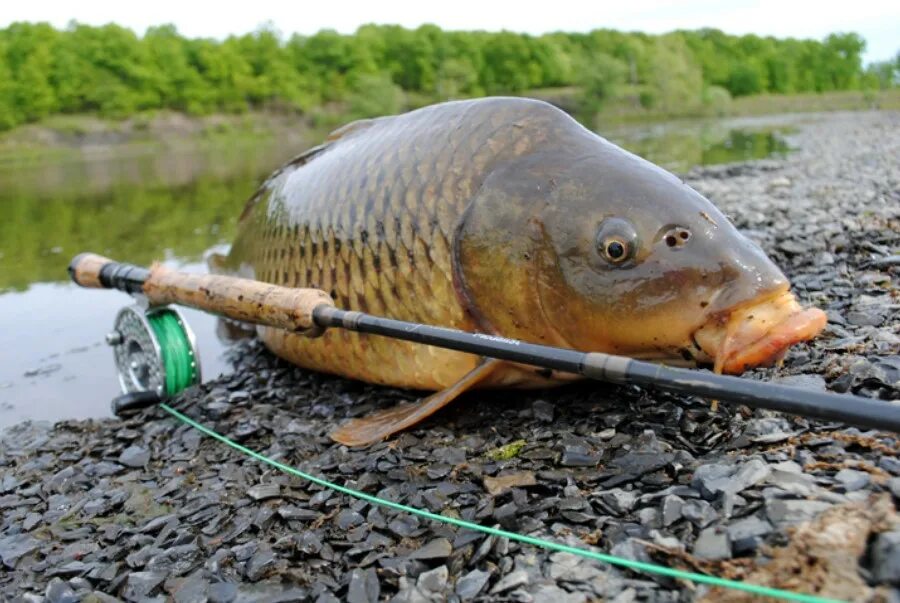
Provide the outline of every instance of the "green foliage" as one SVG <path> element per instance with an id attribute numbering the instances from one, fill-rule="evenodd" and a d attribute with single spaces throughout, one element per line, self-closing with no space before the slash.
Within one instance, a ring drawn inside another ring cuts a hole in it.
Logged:
<path id="1" fill-rule="evenodd" d="M 0 130 L 59 113 L 89 112 L 117 118 L 147 110 L 172 109 L 196 115 L 264 109 L 334 116 L 348 112 L 358 116 L 396 112 L 407 107 L 444 99 L 493 94 L 520 94 L 536 88 L 579 87 L 582 110 L 594 112 L 611 99 L 628 96 L 654 110 L 684 113 L 712 104 L 719 108 L 732 96 L 887 88 L 899 85 L 897 60 L 861 68 L 864 41 L 854 33 L 835 33 L 820 41 L 729 35 L 714 29 L 677 32 L 659 36 L 603 30 L 580 33 L 558 32 L 537 36 L 508 32 L 444 31 L 431 24 L 412 29 L 388 25 L 366 25 L 350 36 L 325 29 L 311 36 L 295 35 L 286 40 L 268 24 L 252 33 L 218 40 L 184 38 L 171 24 L 148 28 L 142 37 L 114 24 L 96 27 L 72 23 L 62 31 L 44 23 L 14 23 L 0 30 Z"/>
<path id="2" fill-rule="evenodd" d="M 597 53 L 585 59 L 581 66 L 579 79 L 582 85 L 582 96 L 579 110 L 589 115 L 597 113 L 604 103 L 616 95 L 624 81 L 627 71 L 627 66 L 622 61 L 604 53 Z"/>
<path id="3" fill-rule="evenodd" d="M 863 87 L 869 89 L 878 89 L 883 90 L 893 88 L 900 86 L 900 52 L 898 52 L 893 59 L 885 61 L 870 64 L 863 75 Z"/>
<path id="4" fill-rule="evenodd" d="M 682 35 L 678 33 L 657 37 L 653 50 L 652 58 L 646 80 L 650 92 L 654 98 L 653 105 L 661 110 L 672 113 L 684 113 L 696 109 L 702 102 L 703 79 L 700 65 L 692 60 L 692 55 Z"/>
<path id="5" fill-rule="evenodd" d="M 721 116 L 726 114 L 731 104 L 732 97 L 728 90 L 719 86 L 709 86 L 703 90 L 703 104 L 706 109 L 713 114 Z"/>
<path id="6" fill-rule="evenodd" d="M 352 93 L 349 100 L 351 118 L 366 118 L 394 114 L 400 111 L 403 105 L 403 90 L 395 84 L 387 74 L 363 74 L 355 77 L 351 83 Z"/>

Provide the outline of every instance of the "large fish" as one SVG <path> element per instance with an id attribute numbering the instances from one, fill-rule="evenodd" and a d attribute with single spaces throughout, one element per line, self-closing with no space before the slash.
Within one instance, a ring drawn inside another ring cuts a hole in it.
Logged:
<path id="1" fill-rule="evenodd" d="M 545 102 L 515 98 L 488 98 L 434 105 L 401 115 L 352 123 L 277 170 L 248 202 L 229 254 L 212 262 L 216 270 L 292 287 L 314 287 L 330 293 L 339 307 L 405 320 L 493 334 L 551 345 L 662 361 L 712 363 L 718 371 L 733 373 L 779 360 L 790 345 L 816 336 L 827 320 L 822 310 L 800 308 L 784 275 L 756 245 L 740 234 L 715 206 L 675 176 L 592 133 L 563 112 Z M 300 366 L 375 383 L 438 391 L 417 404 L 405 405 L 344 424 L 332 437 L 351 446 L 374 442 L 425 418 L 471 387 L 531 387 L 563 382 L 572 376 L 413 343 L 334 329 L 315 339 L 271 328 L 260 328 L 261 338 L 274 353 Z"/>

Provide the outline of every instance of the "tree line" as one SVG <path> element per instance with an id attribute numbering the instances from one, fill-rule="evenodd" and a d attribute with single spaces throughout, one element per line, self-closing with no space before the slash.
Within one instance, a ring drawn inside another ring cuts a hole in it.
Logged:
<path id="1" fill-rule="evenodd" d="M 326 107 L 340 107 L 344 115 L 365 116 L 388 113 L 444 99 L 497 94 L 519 94 L 536 89 L 566 87 L 578 88 L 582 110 L 595 111 L 612 99 L 627 97 L 646 108 L 680 113 L 742 95 L 882 88 L 898 85 L 900 54 L 893 60 L 863 68 L 861 57 L 866 42 L 854 33 L 831 34 L 821 41 L 730 35 L 711 28 L 658 35 L 600 29 L 585 33 L 553 33 L 537 36 L 509 32 L 445 31 L 431 24 L 412 29 L 388 25 L 365 25 L 349 36 L 326 30 L 310 36 L 293 35 L 284 40 L 271 26 L 222 40 L 186 38 L 170 25 L 149 28 L 142 36 L 114 24 L 97 27 L 73 23 L 61 31 L 45 23 L 17 23 L 0 30 L 0 130 L 58 113 L 91 113 L 118 118 L 146 110 L 169 109 L 196 115 L 257 109 L 295 111 L 316 115 Z"/>

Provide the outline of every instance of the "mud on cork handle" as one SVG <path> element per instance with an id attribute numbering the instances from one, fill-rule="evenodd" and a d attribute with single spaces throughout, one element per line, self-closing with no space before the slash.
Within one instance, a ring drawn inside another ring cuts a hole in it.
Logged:
<path id="1" fill-rule="evenodd" d="M 174 271 L 157 264 L 149 269 L 117 262 L 92 253 L 84 253 L 74 257 L 68 268 L 71 279 L 82 287 L 97 288 L 114 288 L 130 293 L 142 293 L 153 306 L 176 304 L 187 306 L 241 321 L 270 326 L 313 335 L 322 331 L 313 320 L 313 310 L 321 305 L 334 306 L 334 302 L 326 292 L 315 289 L 294 289 L 241 278 L 220 275 L 196 274 Z"/>

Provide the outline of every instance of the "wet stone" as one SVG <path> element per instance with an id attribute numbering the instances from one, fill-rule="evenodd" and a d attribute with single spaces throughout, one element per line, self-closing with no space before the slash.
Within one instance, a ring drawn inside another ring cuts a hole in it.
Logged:
<path id="1" fill-rule="evenodd" d="M 361 525 L 365 522 L 365 518 L 359 513 L 350 509 L 345 509 L 339 513 L 335 521 L 340 529 L 345 530 Z"/>
<path id="2" fill-rule="evenodd" d="M 351 572 L 350 577 L 347 594 L 347 599 L 348 603 L 374 603 L 378 601 L 380 593 L 380 584 L 374 568 L 370 568 L 365 570 L 359 569 L 355 569 Z"/>
<path id="3" fill-rule="evenodd" d="M 443 593 L 448 589 L 449 571 L 446 565 L 442 565 L 432 570 L 421 573 L 418 577 L 416 583 L 418 588 L 428 593 Z"/>
<path id="4" fill-rule="evenodd" d="M 823 501 L 805 500 L 790 500 L 775 499 L 766 502 L 766 514 L 769 520 L 776 524 L 783 523 L 796 523 L 802 521 L 809 521 L 832 506 L 831 504 Z"/>
<path id="5" fill-rule="evenodd" d="M 118 458 L 118 462 L 128 467 L 135 468 L 142 468 L 150 461 L 150 451 L 146 448 L 136 445 L 132 445 L 124 449 Z"/>
<path id="6" fill-rule="evenodd" d="M 174 603 L 199 603 L 209 599 L 208 593 L 210 584 L 208 580 L 198 575 L 194 575 L 183 580 L 178 585 L 172 594 Z"/>
<path id="7" fill-rule="evenodd" d="M 452 546 L 449 540 L 445 538 L 439 538 L 429 542 L 420 548 L 412 552 L 409 556 L 410 559 L 427 560 L 431 560 L 444 559 L 450 556 L 452 552 Z"/>
<path id="8" fill-rule="evenodd" d="M 36 550 L 40 547 L 41 541 L 27 534 L 16 534 L 0 538 L 0 559 L 6 567 L 12 569 L 15 565 L 19 558 Z"/>
<path id="9" fill-rule="evenodd" d="M 662 522 L 663 526 L 669 526 L 681 518 L 684 504 L 684 500 L 680 497 L 676 495 L 668 495 L 663 498 L 662 507 Z"/>
<path id="10" fill-rule="evenodd" d="M 727 532 L 718 528 L 710 527 L 702 530 L 698 536 L 693 548 L 693 554 L 698 557 L 703 559 L 714 560 L 726 559 L 731 557 L 731 546 L 729 537 Z"/>
<path id="11" fill-rule="evenodd" d="M 142 599 L 150 595 L 163 581 L 166 577 L 165 573 L 145 572 L 133 572 L 128 574 L 125 584 L 123 596 L 126 600 L 135 600 Z"/>
<path id="12" fill-rule="evenodd" d="M 845 468 L 837 472 L 834 477 L 836 481 L 840 483 L 846 492 L 852 492 L 860 489 L 866 486 L 870 480 L 870 475 L 866 472 Z"/>
<path id="13" fill-rule="evenodd" d="M 887 582 L 896 585 L 900 585 L 900 530 L 879 534 L 876 538 L 872 550 L 872 562 L 873 572 L 877 580 Z"/>
<path id="14" fill-rule="evenodd" d="M 528 573 L 524 570 L 516 570 L 502 577 L 490 590 L 490 594 L 499 594 L 524 585 L 528 584 L 530 579 Z"/>
<path id="15" fill-rule="evenodd" d="M 589 453 L 585 448 L 578 446 L 566 446 L 560 458 L 560 465 L 567 467 L 595 467 L 600 461 L 600 457 Z"/>
<path id="16" fill-rule="evenodd" d="M 701 499 L 693 499 L 684 502 L 681 512 L 682 516 L 699 528 L 703 528 L 711 524 L 718 516 L 711 504 Z"/>
<path id="17" fill-rule="evenodd" d="M 70 585 L 59 577 L 50 580 L 44 594 L 47 603 L 78 603 L 81 599 Z"/>
<path id="18" fill-rule="evenodd" d="M 532 403 L 532 411 L 535 419 L 542 422 L 547 423 L 552 422 L 554 418 L 555 406 L 548 402 L 542 400 L 538 400 Z"/>
<path id="19" fill-rule="evenodd" d="M 637 501 L 638 494 L 632 491 L 628 491 L 617 488 L 599 493 L 599 499 L 617 514 L 626 514 L 631 511 Z"/>
<path id="20" fill-rule="evenodd" d="M 476 569 L 466 574 L 457 580 L 455 587 L 455 592 L 464 602 L 472 599 L 479 595 L 486 585 L 491 575 L 489 572 L 478 570 Z"/>
<path id="21" fill-rule="evenodd" d="M 263 549 L 256 552 L 247 562 L 244 573 L 248 579 L 255 582 L 263 578 L 271 570 L 275 567 L 277 558 L 272 550 L 268 549 Z"/>
<path id="22" fill-rule="evenodd" d="M 555 585 L 549 584 L 538 585 L 531 595 L 534 603 L 585 603 L 588 596 L 580 592 L 569 592 Z"/>
<path id="23" fill-rule="evenodd" d="M 279 497 L 281 494 L 281 486 L 277 484 L 257 484 L 247 489 L 247 495 L 252 499 L 256 501 Z"/>
<path id="24" fill-rule="evenodd" d="M 207 593 L 209 603 L 231 603 L 236 600 L 238 592 L 237 584 L 230 582 L 212 582 L 209 586 Z"/>

